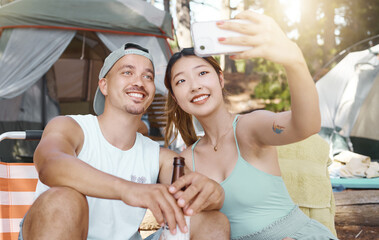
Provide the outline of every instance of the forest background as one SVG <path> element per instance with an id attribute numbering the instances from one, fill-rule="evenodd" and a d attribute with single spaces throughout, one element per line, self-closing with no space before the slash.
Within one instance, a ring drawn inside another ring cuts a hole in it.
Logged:
<path id="1" fill-rule="evenodd" d="M 311 73 L 316 82 L 349 52 L 363 50 L 379 43 L 379 0 L 191 0 L 149 0 L 152 4 L 168 12 L 173 16 L 176 37 L 171 46 L 175 49 L 192 46 L 190 34 L 190 24 L 196 21 L 227 19 L 234 17 L 238 12 L 249 9 L 271 16 L 278 23 L 291 39 L 297 43 L 302 50 Z M 288 110 L 290 106 L 290 96 L 284 70 L 280 65 L 261 59 L 257 59 L 233 61 L 226 56 L 216 56 L 224 70 L 227 80 L 226 88 L 231 95 L 239 96 L 235 101 L 240 102 L 245 102 L 242 107 L 234 106 L 233 112 L 245 112 L 260 108 L 278 111 Z M 233 96 L 228 99 L 233 101 Z"/>
<path id="2" fill-rule="evenodd" d="M 191 47 L 190 24 L 196 21 L 227 19 L 233 18 L 237 13 L 248 9 L 263 13 L 273 18 L 291 39 L 297 43 L 302 50 L 311 73 L 316 82 L 349 52 L 363 50 L 379 43 L 379 0 L 140 0 L 149 2 L 156 7 L 168 12 L 174 18 L 175 38 L 169 42 L 174 52 L 184 47 Z M 226 56 L 215 56 L 224 70 L 226 81 L 226 89 L 230 94 L 226 101 L 230 103 L 231 112 L 245 112 L 260 108 L 264 108 L 274 111 L 281 111 L 290 109 L 290 97 L 284 69 L 280 65 L 261 59 L 240 60 L 234 61 Z M 4 5 L 15 0 L 0 0 L 0 6 Z M 237 106 L 241 101 L 245 103 L 241 107 Z M 238 104 L 231 104 L 234 99 Z"/>

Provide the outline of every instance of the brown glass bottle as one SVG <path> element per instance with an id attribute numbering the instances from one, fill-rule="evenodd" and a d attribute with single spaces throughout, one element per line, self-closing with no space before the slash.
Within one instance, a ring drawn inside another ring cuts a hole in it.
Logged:
<path id="1" fill-rule="evenodd" d="M 177 227 L 177 232 L 174 236 L 170 233 L 168 225 L 166 223 L 165 225 L 162 232 L 161 239 L 164 240 L 189 240 L 190 238 L 190 216 L 185 216 L 186 224 L 188 229 L 188 233 L 182 233 L 178 226 Z M 181 157 L 174 157 L 173 166 L 172 178 L 171 183 L 173 183 L 182 176 L 184 175 L 185 158 Z M 185 191 L 185 186 L 181 190 Z"/>
<path id="2" fill-rule="evenodd" d="M 182 157 L 174 157 L 173 164 L 173 170 L 171 183 L 173 183 L 182 176 L 184 175 L 184 173 L 185 159 Z M 184 187 L 180 190 L 185 190 L 185 187 Z"/>

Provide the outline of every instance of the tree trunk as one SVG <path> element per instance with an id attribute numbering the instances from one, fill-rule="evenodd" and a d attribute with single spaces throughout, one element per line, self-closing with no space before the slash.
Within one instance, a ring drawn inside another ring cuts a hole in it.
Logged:
<path id="1" fill-rule="evenodd" d="M 335 4 L 329 2 L 331 1 L 328 0 L 324 0 L 323 5 L 323 9 L 325 16 L 324 34 L 323 39 L 324 39 L 323 54 L 324 52 L 323 59 L 323 66 L 332 56 L 332 50 L 335 49 L 336 45 L 335 40 L 335 34 L 334 32 L 336 27 L 334 21 L 335 14 L 334 13 L 335 8 Z"/>
<path id="2" fill-rule="evenodd" d="M 170 0 L 164 0 L 164 11 L 168 12 L 169 14 L 170 12 Z"/>
<path id="3" fill-rule="evenodd" d="M 304 56 L 308 61 L 311 73 L 316 69 L 319 69 L 321 66 L 321 61 L 317 55 L 320 47 L 317 42 L 318 27 L 317 20 L 318 1 L 314 0 L 310 0 L 306 1 L 301 1 L 301 20 L 299 25 L 299 36 L 298 43 L 303 52 Z"/>
<path id="4" fill-rule="evenodd" d="M 220 58 L 220 65 L 224 72 L 236 72 L 236 68 L 234 60 L 233 60 L 228 57 L 224 55 L 221 55 Z M 223 0 L 221 6 L 221 18 L 224 19 L 229 19 L 231 15 L 230 0 Z"/>
<path id="5" fill-rule="evenodd" d="M 176 29 L 176 33 L 178 41 L 178 44 L 180 49 L 193 46 L 192 45 L 190 30 L 190 11 L 189 0 L 177 0 L 176 5 L 176 15 L 177 13 L 178 24 Z"/>
<path id="6" fill-rule="evenodd" d="M 244 71 L 245 76 L 248 76 L 253 73 L 254 68 L 254 64 L 252 60 L 251 59 L 247 59 L 246 61 L 245 59 L 245 73 Z M 256 2 L 254 1 L 248 0 L 244 0 L 244 10 L 247 10 L 252 6 L 256 5 Z"/>

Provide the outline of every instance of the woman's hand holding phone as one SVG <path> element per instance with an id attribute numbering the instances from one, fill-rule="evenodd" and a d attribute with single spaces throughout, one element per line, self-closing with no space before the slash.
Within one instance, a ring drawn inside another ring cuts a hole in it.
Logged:
<path id="1" fill-rule="evenodd" d="M 227 45 L 233 45 L 250 46 L 250 49 L 244 51 L 232 57 L 235 59 L 245 59 L 261 57 L 274 62 L 281 64 L 285 66 L 301 62 L 303 65 L 304 59 L 302 53 L 297 44 L 290 40 L 275 21 L 271 17 L 248 10 L 240 13 L 236 15 L 236 19 L 242 19 L 250 21 L 250 25 L 244 25 L 235 23 L 227 22 L 218 23 L 218 27 L 225 30 L 236 31 L 243 35 L 239 37 L 228 37 L 218 42 Z"/>
<path id="2" fill-rule="evenodd" d="M 303 62 L 303 57 L 301 51 L 296 44 L 289 39 L 274 20 L 271 17 L 248 10 L 237 14 L 235 18 L 236 19 L 210 22 L 199 22 L 193 24 L 191 30 L 194 43 L 195 53 L 199 56 L 206 56 L 222 54 L 233 54 L 232 59 L 245 59 L 261 57 L 280 64 L 287 65 L 299 62 Z"/>
<path id="3" fill-rule="evenodd" d="M 193 23 L 191 27 L 191 33 L 194 45 L 194 50 L 196 55 L 203 57 L 222 54 L 235 54 L 252 48 L 248 46 L 230 45 L 223 44 L 218 40 L 223 39 L 229 37 L 238 37 L 243 35 L 235 31 L 219 28 L 218 25 L 221 22 L 230 22 L 248 25 L 250 21 L 244 20 L 231 19 L 231 20 L 218 21 L 198 22 Z"/>

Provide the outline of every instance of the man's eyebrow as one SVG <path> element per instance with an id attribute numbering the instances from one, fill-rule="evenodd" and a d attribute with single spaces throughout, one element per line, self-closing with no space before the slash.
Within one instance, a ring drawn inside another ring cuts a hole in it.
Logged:
<path id="1" fill-rule="evenodd" d="M 127 64 L 121 66 L 120 65 L 119 70 L 126 68 L 131 69 L 135 69 L 135 66 Z"/>
<path id="2" fill-rule="evenodd" d="M 145 71 L 151 73 L 153 75 L 155 75 L 154 71 L 150 68 L 146 68 Z"/>
<path id="3" fill-rule="evenodd" d="M 133 65 L 127 64 L 120 66 L 119 70 L 121 70 L 125 68 L 129 69 L 133 69 L 133 70 L 137 68 Z M 150 73 L 154 75 L 154 71 L 150 68 L 146 68 L 145 71 Z"/>

